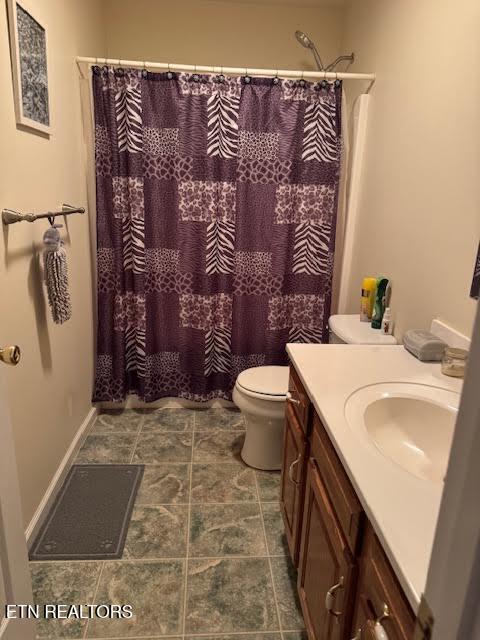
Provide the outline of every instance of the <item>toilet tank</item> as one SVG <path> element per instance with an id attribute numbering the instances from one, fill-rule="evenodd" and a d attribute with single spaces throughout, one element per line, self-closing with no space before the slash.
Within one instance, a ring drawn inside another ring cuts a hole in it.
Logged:
<path id="1" fill-rule="evenodd" d="M 369 322 L 361 322 L 359 314 L 354 315 L 334 315 L 329 318 L 329 344 L 363 344 L 394 345 L 398 343 L 394 336 L 382 334 L 379 329 L 373 329 Z"/>

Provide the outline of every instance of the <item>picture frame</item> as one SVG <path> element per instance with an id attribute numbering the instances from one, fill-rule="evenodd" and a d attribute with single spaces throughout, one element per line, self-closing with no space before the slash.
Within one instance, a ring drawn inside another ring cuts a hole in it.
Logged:
<path id="1" fill-rule="evenodd" d="M 17 125 L 51 135 L 51 117 L 48 84 L 48 65 L 47 30 L 45 24 L 42 24 L 32 11 L 28 1 L 20 0 L 7 0 L 13 86 L 14 92 L 15 113 Z"/>
<path id="2" fill-rule="evenodd" d="M 474 270 L 471 287 L 470 296 L 478 301 L 480 298 L 480 242 L 479 244 L 478 251 L 475 264 L 474 266 Z"/>

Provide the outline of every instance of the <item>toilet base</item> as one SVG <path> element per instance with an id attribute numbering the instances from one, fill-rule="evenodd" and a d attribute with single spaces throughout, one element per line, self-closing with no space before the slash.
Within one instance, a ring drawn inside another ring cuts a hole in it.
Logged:
<path id="1" fill-rule="evenodd" d="M 282 466 L 283 438 L 285 423 L 285 400 L 258 398 L 242 392 L 236 384 L 232 394 L 233 401 L 241 411 L 245 419 L 246 433 L 244 445 L 241 454 L 243 461 L 249 466 L 262 470 L 280 470 Z"/>
<path id="2" fill-rule="evenodd" d="M 285 423 L 284 417 L 277 419 L 268 418 L 261 416 L 255 416 L 244 413 L 246 425 L 246 433 L 244 445 L 241 454 L 243 461 L 249 466 L 262 470 L 280 470 L 282 466 L 283 434 Z"/>

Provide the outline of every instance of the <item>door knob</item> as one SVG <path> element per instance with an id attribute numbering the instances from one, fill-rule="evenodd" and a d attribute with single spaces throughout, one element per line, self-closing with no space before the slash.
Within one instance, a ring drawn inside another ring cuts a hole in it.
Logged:
<path id="1" fill-rule="evenodd" d="M 12 365 L 14 366 L 18 364 L 20 360 L 21 356 L 21 351 L 19 346 L 15 345 L 11 345 L 11 346 L 0 348 L 0 361 L 6 364 Z"/>

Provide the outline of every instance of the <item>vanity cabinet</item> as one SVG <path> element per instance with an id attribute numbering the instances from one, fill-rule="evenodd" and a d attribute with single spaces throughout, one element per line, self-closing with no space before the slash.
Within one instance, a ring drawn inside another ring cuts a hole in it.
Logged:
<path id="1" fill-rule="evenodd" d="M 365 514 L 353 487 L 319 417 L 313 409 L 296 371 L 291 367 L 289 394 L 287 398 L 281 490 L 281 507 L 290 554 L 298 570 L 297 587 L 309 640 L 376 640 L 383 637 L 389 640 L 412 640 L 415 617 L 383 550 Z"/>

